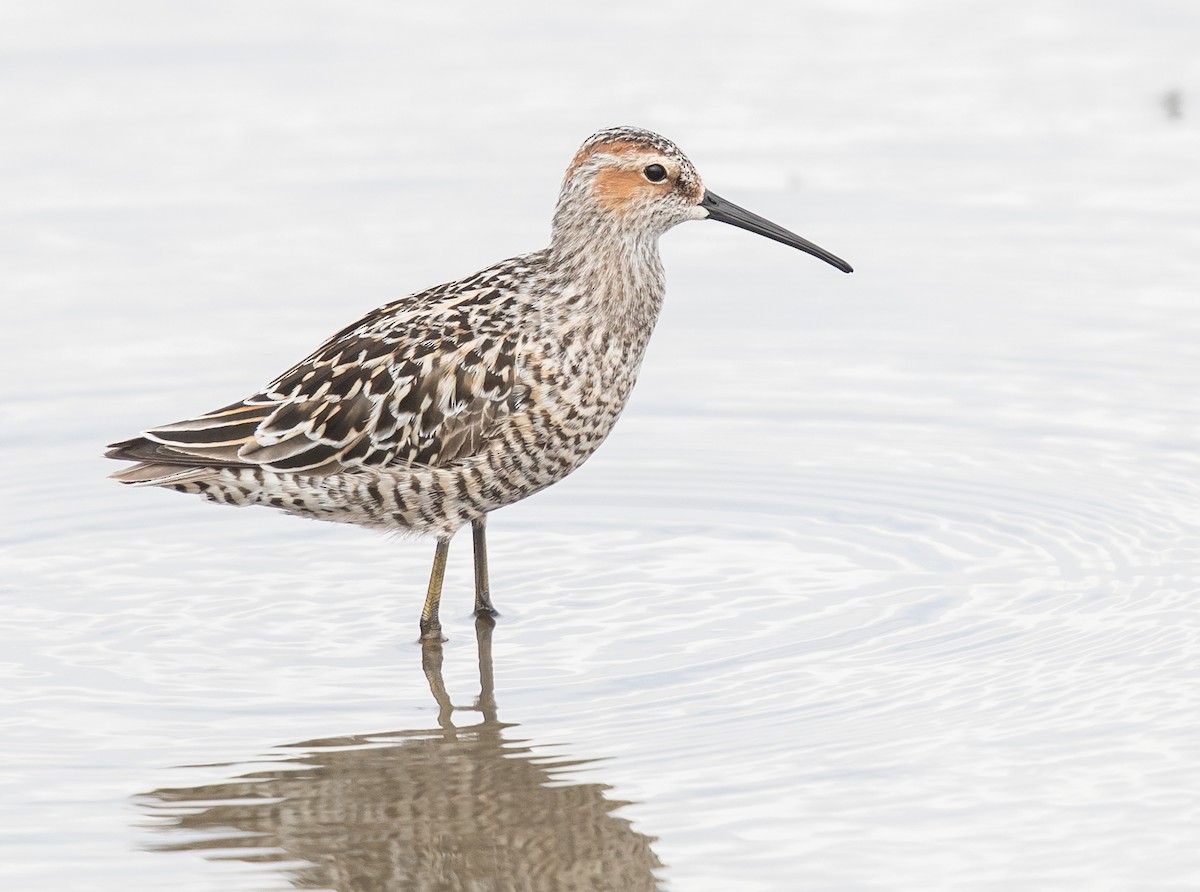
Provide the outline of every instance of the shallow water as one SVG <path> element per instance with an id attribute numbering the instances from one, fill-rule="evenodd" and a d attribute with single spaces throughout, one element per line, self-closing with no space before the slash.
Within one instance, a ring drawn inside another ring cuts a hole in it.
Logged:
<path id="1" fill-rule="evenodd" d="M 26 5 L 0 29 L 0 195 L 4 431 L 0 750 L 0 887 L 16 889 L 1048 889 L 1191 889 L 1200 886 L 1200 693 L 1200 397 L 1200 182 L 1195 9 L 1184 3 L 1007 5 L 1003 12 L 929 2 L 742 14 L 615 4 L 599 24 L 530 4 L 510 12 L 482 8 L 467 30 L 448 13 L 414 13 L 371 5 L 214 4 L 203 16 L 151 3 L 126 3 L 119 18 L 77 3 Z M 628 413 L 594 460 L 567 481 L 492 518 L 489 537 L 499 626 L 478 638 L 470 608 L 469 539 L 452 546 L 443 618 L 450 641 L 423 660 L 414 629 L 433 545 L 111 485 L 102 444 L 248 393 L 352 317 L 397 295 L 542 244 L 561 169 L 583 136 L 620 120 L 654 127 L 680 141 L 715 191 L 801 232 L 856 265 L 853 277 L 728 227 L 688 225 L 664 238 L 669 300 Z M 1184 118 L 1168 119 L 1161 98 L 1182 88 Z M 665 31 L 687 40 L 663 56 Z"/>

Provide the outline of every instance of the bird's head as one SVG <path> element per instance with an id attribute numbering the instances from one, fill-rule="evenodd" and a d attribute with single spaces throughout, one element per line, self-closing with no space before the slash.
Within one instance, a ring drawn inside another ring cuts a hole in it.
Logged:
<path id="1" fill-rule="evenodd" d="M 674 143 L 650 131 L 632 127 L 618 127 L 597 132 L 582 145 L 567 170 L 554 220 L 556 238 L 562 233 L 654 239 L 673 226 L 689 220 L 712 219 L 754 232 L 811 254 L 847 272 L 853 271 L 847 263 L 807 240 L 706 190 L 692 163 Z"/>

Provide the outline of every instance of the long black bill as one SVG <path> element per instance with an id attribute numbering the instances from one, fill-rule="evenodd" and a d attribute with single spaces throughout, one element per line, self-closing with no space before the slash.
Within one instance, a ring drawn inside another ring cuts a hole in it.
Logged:
<path id="1" fill-rule="evenodd" d="M 811 242 L 707 190 L 699 205 L 708 211 L 709 219 L 726 223 L 766 237 L 810 254 L 836 267 L 846 273 L 854 272 L 848 263 Z"/>

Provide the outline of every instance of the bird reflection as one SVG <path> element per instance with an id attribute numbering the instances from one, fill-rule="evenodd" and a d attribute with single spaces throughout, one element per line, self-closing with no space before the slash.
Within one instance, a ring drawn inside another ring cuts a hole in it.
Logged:
<path id="1" fill-rule="evenodd" d="M 195 788 L 157 790 L 139 798 L 141 807 L 159 819 L 152 827 L 182 839 L 152 846 L 160 852 L 203 851 L 211 858 L 273 865 L 294 888 L 363 892 L 390 890 L 449 890 L 637 892 L 661 889 L 654 872 L 663 866 L 651 849 L 652 838 L 634 831 L 628 821 L 612 813 L 625 803 L 605 798 L 605 785 L 565 781 L 559 775 L 589 762 L 548 757 L 504 733 L 516 726 L 497 719 L 491 662 L 491 618 L 477 620 L 481 691 L 474 708 L 482 720 L 459 727 L 452 720 L 461 709 L 452 705 L 441 678 L 441 644 L 424 646 L 424 669 L 439 710 L 438 728 L 330 738 L 293 744 L 305 751 L 269 770 L 245 774 L 228 782 Z"/>

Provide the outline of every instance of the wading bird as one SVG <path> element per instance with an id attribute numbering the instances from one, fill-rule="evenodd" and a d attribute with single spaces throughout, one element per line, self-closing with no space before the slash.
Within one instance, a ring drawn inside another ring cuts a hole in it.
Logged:
<path id="1" fill-rule="evenodd" d="M 111 475 L 126 485 L 165 487 L 229 505 L 267 505 L 292 514 L 386 530 L 435 534 L 438 542 L 420 624 L 422 640 L 442 640 L 438 611 L 449 542 L 460 526 L 473 525 L 476 615 L 492 615 L 484 526 L 489 513 L 549 487 L 581 465 L 610 433 L 628 399 L 663 300 L 665 283 L 658 245 L 660 235 L 681 222 L 707 219 L 731 224 L 809 253 L 848 273 L 852 267 L 822 248 L 706 190 L 689 159 L 670 141 L 644 129 L 621 127 L 601 131 L 584 142 L 567 169 L 554 215 L 550 247 L 501 262 L 474 275 L 399 299 L 352 323 L 257 393 L 199 417 L 168 424 L 111 446 L 107 456 L 138 463 Z"/>

